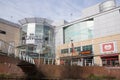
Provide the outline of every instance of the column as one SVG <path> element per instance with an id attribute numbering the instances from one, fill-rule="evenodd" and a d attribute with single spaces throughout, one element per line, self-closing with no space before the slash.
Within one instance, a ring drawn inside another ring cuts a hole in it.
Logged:
<path id="1" fill-rule="evenodd" d="M 44 64 L 46 64 L 46 59 L 44 57 Z"/>
<path id="2" fill-rule="evenodd" d="M 52 59 L 52 66 L 54 62 L 54 59 Z"/>
<path id="3" fill-rule="evenodd" d="M 71 58 L 71 65 L 72 67 L 72 63 L 73 63 Z"/>
<path id="4" fill-rule="evenodd" d="M 95 58 L 94 56 L 94 64 L 98 66 L 102 66 L 102 61 L 100 56 L 96 56 Z"/>
<path id="5" fill-rule="evenodd" d="M 83 66 L 83 58 L 81 58 L 81 66 Z"/>
<path id="6" fill-rule="evenodd" d="M 78 61 L 77 65 L 80 66 L 80 59 L 78 59 Z"/>
<path id="7" fill-rule="evenodd" d="M 49 65 L 49 61 L 50 61 L 48 58 L 48 63 Z"/>
<path id="8" fill-rule="evenodd" d="M 86 59 L 84 59 L 85 63 L 85 67 L 86 65 Z"/>
<path id="9" fill-rule="evenodd" d="M 119 66 L 120 64 L 120 53 L 118 56 Z"/>
<path id="10" fill-rule="evenodd" d="M 94 66 L 94 59 L 92 59 L 92 66 Z"/>

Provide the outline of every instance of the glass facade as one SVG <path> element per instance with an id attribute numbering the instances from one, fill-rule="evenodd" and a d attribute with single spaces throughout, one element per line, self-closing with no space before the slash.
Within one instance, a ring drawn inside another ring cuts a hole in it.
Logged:
<path id="1" fill-rule="evenodd" d="M 64 35 L 64 43 L 68 43 L 72 40 L 75 42 L 82 40 L 84 40 L 89 39 L 93 37 L 93 27 L 94 23 L 93 19 L 91 19 L 78 23 L 68 26 L 64 28 L 63 27 Z"/>
<path id="2" fill-rule="evenodd" d="M 27 29 L 28 25 L 27 24 L 22 27 L 22 32 L 23 30 L 26 34 L 27 33 Z"/>
<path id="3" fill-rule="evenodd" d="M 62 49 L 61 52 L 61 54 L 69 53 L 68 50 L 69 49 Z"/>
<path id="4" fill-rule="evenodd" d="M 83 51 L 92 51 L 92 45 L 85 45 L 87 46 L 83 46 Z"/>
<path id="5" fill-rule="evenodd" d="M 47 24 L 47 21 L 46 23 L 38 22 L 40 23 L 36 22 L 38 23 L 33 22 L 35 23 L 27 23 L 23 24 L 22 30 L 22 34 L 21 37 L 22 41 L 20 42 L 22 42 L 21 47 L 20 45 L 21 51 L 19 51 L 23 54 L 29 55 L 30 56 L 34 58 L 38 58 L 40 53 L 40 57 L 46 57 L 50 58 L 48 57 L 52 58 L 55 57 L 54 48 L 54 30 L 51 25 Z M 27 41 L 28 39 L 30 43 L 27 43 Z M 32 40 L 32 44 L 31 42 Z M 23 43 L 24 41 L 24 45 Z"/>
<path id="6" fill-rule="evenodd" d="M 65 49 L 61 49 L 61 54 L 67 54 L 72 52 L 72 48 L 69 48 Z M 74 48 L 76 53 L 77 51 L 78 53 L 81 52 L 81 46 L 76 47 Z"/>

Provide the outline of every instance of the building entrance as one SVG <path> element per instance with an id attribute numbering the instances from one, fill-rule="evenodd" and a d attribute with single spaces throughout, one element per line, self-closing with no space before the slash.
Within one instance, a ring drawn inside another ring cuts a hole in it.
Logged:
<path id="1" fill-rule="evenodd" d="M 80 59 L 83 61 L 83 66 L 92 66 L 93 64 L 93 57 L 86 57 L 84 58 L 82 59 L 84 60 Z"/>
<path id="2" fill-rule="evenodd" d="M 105 57 L 101 57 L 102 59 L 102 65 L 105 66 L 118 66 L 119 64 L 118 56 L 109 56 Z"/>

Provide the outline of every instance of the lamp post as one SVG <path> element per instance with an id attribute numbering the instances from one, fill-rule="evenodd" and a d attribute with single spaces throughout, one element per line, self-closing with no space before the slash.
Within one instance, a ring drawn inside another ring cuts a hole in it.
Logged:
<path id="1" fill-rule="evenodd" d="M 71 65 L 72 67 L 73 61 L 72 63 L 73 51 L 73 40 L 71 40 L 71 45 L 72 49 L 71 60 Z"/>
<path id="2" fill-rule="evenodd" d="M 41 41 L 38 46 L 39 46 L 39 53 L 38 62 L 38 66 L 40 66 L 40 56 L 42 47 L 40 46 L 42 46 Z"/>
<path id="3" fill-rule="evenodd" d="M 42 53 L 42 46 L 43 40 L 40 36 L 40 39 L 36 39 L 38 40 L 38 46 L 37 44 L 38 51 L 38 55 L 39 53 L 38 58 L 38 66 L 39 66 L 41 62 L 40 61 L 40 56 L 41 58 L 40 54 Z"/>

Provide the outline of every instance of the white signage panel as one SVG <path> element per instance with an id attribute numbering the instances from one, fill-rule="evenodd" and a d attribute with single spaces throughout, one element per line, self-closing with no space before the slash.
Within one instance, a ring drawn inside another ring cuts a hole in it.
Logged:
<path id="1" fill-rule="evenodd" d="M 116 44 L 116 42 L 106 42 L 108 43 L 104 43 L 100 44 L 101 53 L 109 53 L 114 52 L 115 53 L 117 49 Z"/>
<path id="2" fill-rule="evenodd" d="M 35 37 L 35 23 L 29 23 L 28 26 L 27 31 L 27 35 L 26 44 L 34 44 L 35 42 L 34 35 Z M 33 37 L 33 38 L 32 39 L 32 37 Z"/>

